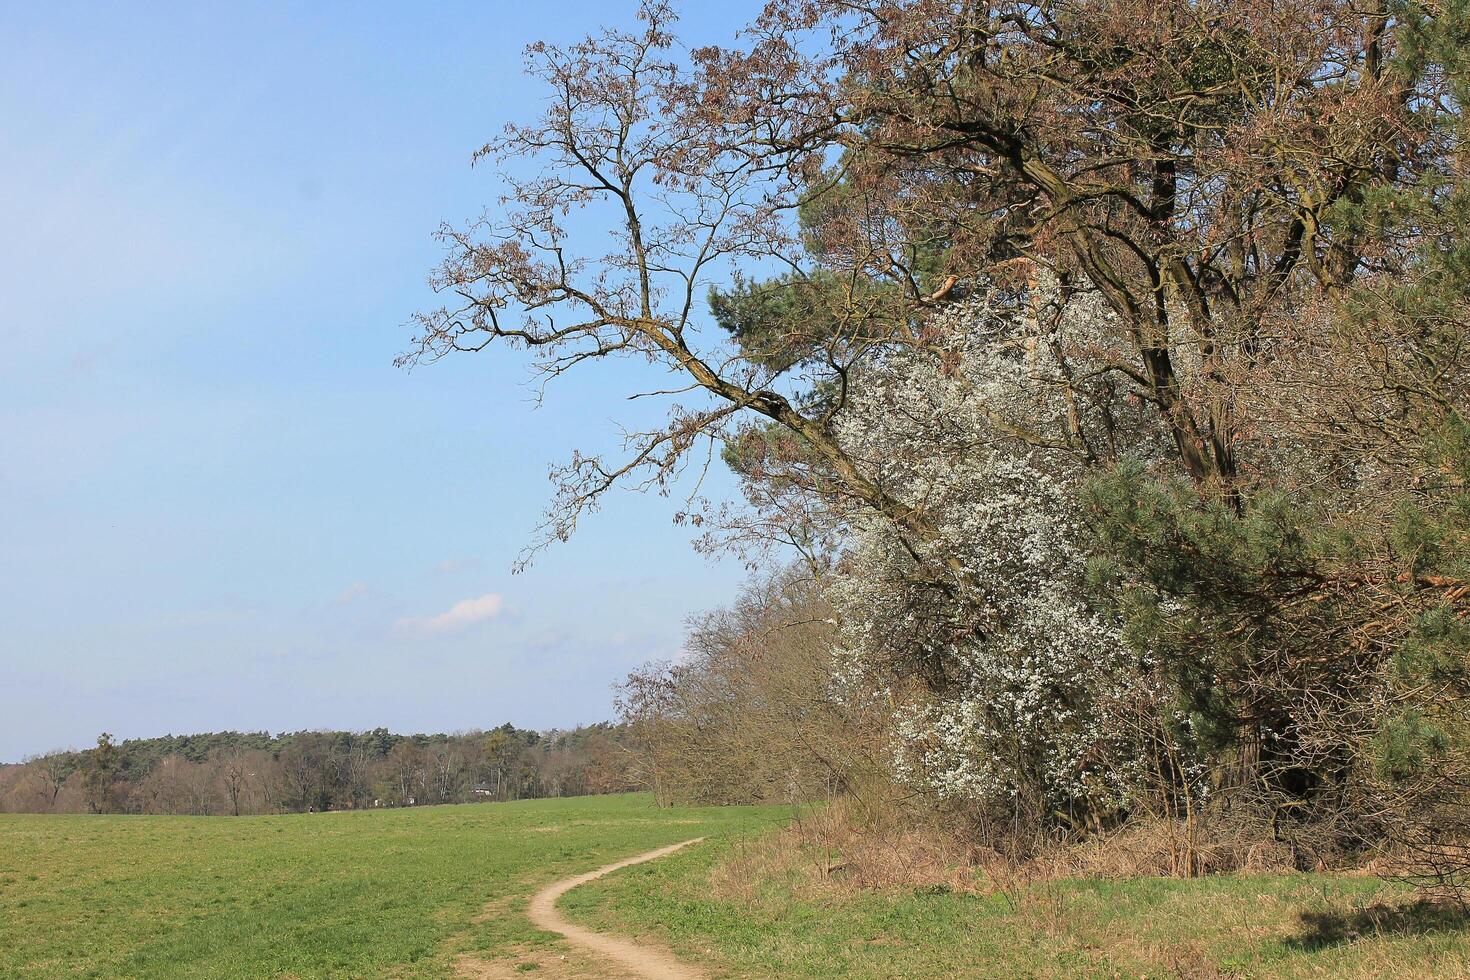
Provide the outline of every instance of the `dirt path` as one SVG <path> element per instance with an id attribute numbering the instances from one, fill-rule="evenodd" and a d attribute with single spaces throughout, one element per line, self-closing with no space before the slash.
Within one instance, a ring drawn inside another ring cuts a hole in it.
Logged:
<path id="1" fill-rule="evenodd" d="M 704 976 L 700 972 L 680 962 L 666 951 L 641 945 L 633 941 L 591 931 L 567 921 L 556 909 L 555 902 L 571 889 L 625 867 L 661 858 L 706 838 L 700 837 L 647 852 L 583 874 L 561 880 L 537 892 L 531 899 L 528 912 L 530 919 L 537 928 L 562 934 L 572 944 L 612 960 L 635 975 L 653 980 L 700 980 Z"/>

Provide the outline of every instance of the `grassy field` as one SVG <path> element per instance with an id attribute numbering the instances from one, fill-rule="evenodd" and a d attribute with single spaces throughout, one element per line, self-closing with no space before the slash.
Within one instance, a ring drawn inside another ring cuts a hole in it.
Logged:
<path id="1" fill-rule="evenodd" d="M 1040 883 L 1018 891 L 981 895 L 933 889 L 847 894 L 819 885 L 815 864 L 744 872 L 761 861 L 728 860 L 741 842 L 725 841 L 621 872 L 573 891 L 561 903 L 570 917 L 600 929 L 656 939 L 687 960 L 707 964 L 716 975 L 735 977 L 954 978 L 1091 977 L 1221 978 L 1225 977 L 1438 978 L 1470 977 L 1470 925 L 1463 916 L 1412 903 L 1403 888 L 1371 877 L 1311 875 L 1219 876 L 1193 881 L 1144 878 L 1121 881 L 1080 880 Z"/>
<path id="2" fill-rule="evenodd" d="M 657 810 L 644 795 L 391 810 L 236 818 L 0 815 L 0 977 L 409 977 L 449 975 L 460 953 L 480 951 L 488 959 L 509 960 L 554 940 L 532 928 L 521 913 L 525 898 L 540 884 L 668 843 L 699 836 L 748 833 L 783 819 L 787 810 L 750 808 Z"/>
<path id="3" fill-rule="evenodd" d="M 723 977 L 1426 977 L 1470 977 L 1470 937 L 1463 919 L 1440 912 L 1408 911 L 1403 890 L 1369 877 L 1224 876 L 1191 882 L 1151 879 L 1041 883 L 1006 894 L 974 895 L 927 888 L 849 895 L 821 883 L 813 867 L 764 860 L 762 839 L 789 814 L 784 808 L 654 809 L 646 796 L 626 796 L 365 812 L 243 818 L 0 816 L 0 977 L 443 977 L 467 970 L 469 976 L 563 975 L 577 965 L 554 937 L 536 931 L 524 917 L 525 899 L 541 884 L 674 841 L 708 834 L 710 843 L 578 888 L 562 901 L 567 914 L 594 926 L 648 938 Z"/>

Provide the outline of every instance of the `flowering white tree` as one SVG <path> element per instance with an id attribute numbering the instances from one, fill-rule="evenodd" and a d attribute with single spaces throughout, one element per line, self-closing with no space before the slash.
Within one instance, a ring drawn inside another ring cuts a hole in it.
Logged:
<path id="1" fill-rule="evenodd" d="M 1106 386 L 1111 316 L 1090 293 L 1069 294 L 1047 279 L 1020 298 L 986 289 L 932 317 L 929 333 L 954 339 L 945 358 L 898 353 L 857 376 L 837 433 L 877 486 L 925 514 L 941 534 L 933 541 L 915 541 L 875 510 L 853 510 L 843 574 L 834 577 L 830 592 L 845 626 L 838 673 L 849 682 L 888 685 L 888 679 L 918 675 L 926 684 L 885 686 L 899 703 L 900 770 L 945 797 L 1078 814 L 1125 805 L 1139 777 L 1131 716 L 1147 674 L 1109 616 L 1093 608 L 1086 595 L 1079 485 L 1090 465 L 1102 457 L 1157 452 L 1161 440 L 1142 412 L 1125 421 Z"/>

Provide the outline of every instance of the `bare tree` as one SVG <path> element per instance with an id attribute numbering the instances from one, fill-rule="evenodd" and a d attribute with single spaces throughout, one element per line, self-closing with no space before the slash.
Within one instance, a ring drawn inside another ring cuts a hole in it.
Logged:
<path id="1" fill-rule="evenodd" d="M 241 806 L 252 767 L 248 751 L 238 746 L 233 746 L 215 751 L 213 761 L 220 783 L 224 790 L 231 813 L 237 817 L 241 814 Z"/>
<path id="2" fill-rule="evenodd" d="M 47 810 L 54 810 L 57 799 L 67 779 L 77 768 L 75 757 L 71 753 L 55 752 L 29 760 L 27 764 L 34 776 Z"/>
<path id="3" fill-rule="evenodd" d="M 848 289 L 801 359 L 835 392 L 826 405 L 806 407 L 790 395 L 797 363 L 740 357 L 729 345 L 700 334 L 703 292 L 746 262 L 797 262 L 802 248 L 794 217 L 812 172 L 767 166 L 759 127 L 730 125 L 702 110 L 706 85 L 670 59 L 672 15 L 666 3 L 650 0 L 639 11 L 644 26 L 638 34 L 610 30 L 564 49 L 538 43 L 527 51 L 532 70 L 552 89 L 546 112 L 532 123 L 508 125 L 503 136 L 480 149 L 475 159 L 530 161 L 543 169 L 533 177 L 505 176 L 511 188 L 503 215 L 439 233 L 449 252 L 433 283 L 456 302 L 418 315 L 418 335 L 399 363 L 410 365 L 499 343 L 532 349 L 543 384 L 589 362 L 619 357 L 649 361 L 673 374 L 672 389 L 632 394 L 632 398 L 692 394 L 697 405 L 671 404 L 665 427 L 627 435 L 628 457 L 616 462 L 579 454 L 556 472 L 557 496 L 536 546 L 567 537 L 606 491 L 624 479 L 641 488 L 666 488 L 701 444 L 710 452 L 746 411 L 779 426 L 807 444 L 829 490 L 878 509 L 921 540 L 935 535 L 924 513 L 891 495 L 845 452 L 831 429 L 851 369 L 889 344 L 914 342 L 913 328 L 902 312 L 914 305 Z M 589 255 L 570 239 L 565 215 L 580 209 L 607 220 L 609 252 Z"/>
<path id="4" fill-rule="evenodd" d="M 401 805 L 411 805 L 423 796 L 422 785 L 424 767 L 423 752 L 412 740 L 405 739 L 394 745 L 387 758 L 387 765 L 390 772 L 393 788 Z"/>

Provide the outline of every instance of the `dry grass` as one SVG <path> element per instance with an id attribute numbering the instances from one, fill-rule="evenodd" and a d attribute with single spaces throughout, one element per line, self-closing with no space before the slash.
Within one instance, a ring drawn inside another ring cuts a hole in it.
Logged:
<path id="1" fill-rule="evenodd" d="M 1273 838 L 1268 824 L 1241 816 L 1197 818 L 1192 827 L 1160 819 L 1138 819 L 1119 829 L 1078 842 L 1057 842 L 1032 849 L 1024 858 L 975 843 L 956 822 L 928 810 L 895 805 L 861 806 L 849 800 L 807 810 L 784 830 L 755 843 L 740 843 L 711 876 L 716 895 L 749 903 L 765 883 L 779 880 L 791 894 L 807 899 L 825 895 L 921 889 L 1001 893 L 1019 909 L 1024 900 L 1034 903 L 1045 882 L 1069 879 L 1115 879 L 1182 876 L 1181 852 L 1189 851 L 1188 866 L 1194 876 L 1227 873 L 1264 874 L 1289 873 L 1295 869 L 1291 847 Z"/>
<path id="2" fill-rule="evenodd" d="M 740 842 L 710 876 L 715 895 L 749 905 L 756 902 L 762 889 L 775 881 L 790 894 L 805 899 L 869 892 L 922 889 L 969 891 L 976 890 L 977 851 L 957 830 L 944 828 L 933 816 L 912 814 L 896 807 L 864 808 L 850 801 L 841 801 L 801 813 L 787 828 L 754 842 Z"/>
<path id="3" fill-rule="evenodd" d="M 1193 826 L 1157 818 L 1136 819 L 1114 832 L 1097 835 L 1083 842 L 1050 849 L 1042 859 L 1056 865 L 1055 873 L 1075 877 L 1179 876 L 1186 868 L 1194 875 L 1241 872 L 1258 874 L 1294 871 L 1294 856 L 1289 845 L 1274 839 L 1268 823 L 1242 816 L 1208 816 L 1195 819 Z"/>

